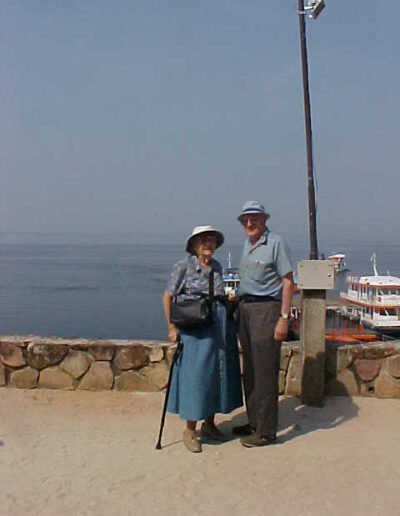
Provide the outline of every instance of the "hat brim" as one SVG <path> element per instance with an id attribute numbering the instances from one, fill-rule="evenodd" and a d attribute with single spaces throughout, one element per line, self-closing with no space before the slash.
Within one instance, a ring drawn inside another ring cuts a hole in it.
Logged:
<path id="1" fill-rule="evenodd" d="M 249 209 L 244 212 L 240 213 L 237 217 L 237 221 L 241 222 L 242 218 L 246 215 L 260 215 L 264 216 L 266 220 L 270 217 L 270 214 L 259 210 L 253 210 Z"/>
<path id="2" fill-rule="evenodd" d="M 187 253 L 194 254 L 194 251 L 192 245 L 195 238 L 201 235 L 208 234 L 214 235 L 216 238 L 217 243 L 216 248 L 216 249 L 223 245 L 224 241 L 224 236 L 220 231 L 216 230 L 207 230 L 200 232 L 195 235 L 191 235 L 187 240 L 185 249 Z"/>

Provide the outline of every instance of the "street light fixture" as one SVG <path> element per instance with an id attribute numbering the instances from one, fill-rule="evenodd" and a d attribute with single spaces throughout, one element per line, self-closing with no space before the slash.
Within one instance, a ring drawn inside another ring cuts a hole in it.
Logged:
<path id="1" fill-rule="evenodd" d="M 316 19 L 324 8 L 325 8 L 325 4 L 324 0 L 309 0 L 307 5 L 304 6 L 304 11 L 306 12 L 310 12 L 309 17 L 313 19 Z"/>

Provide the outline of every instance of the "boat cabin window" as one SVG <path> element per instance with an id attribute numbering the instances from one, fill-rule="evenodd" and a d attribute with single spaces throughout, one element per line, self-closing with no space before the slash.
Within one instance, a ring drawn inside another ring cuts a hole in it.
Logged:
<path id="1" fill-rule="evenodd" d="M 388 289 L 380 290 L 379 293 L 381 295 L 399 295 L 399 290 L 394 288 L 390 288 Z"/>
<path id="2" fill-rule="evenodd" d="M 396 310 L 397 309 L 381 309 L 379 313 L 382 316 L 395 316 L 397 315 Z"/>

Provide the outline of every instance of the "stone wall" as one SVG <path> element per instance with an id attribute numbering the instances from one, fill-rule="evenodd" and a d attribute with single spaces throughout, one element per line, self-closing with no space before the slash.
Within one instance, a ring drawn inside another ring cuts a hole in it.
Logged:
<path id="1" fill-rule="evenodd" d="M 110 390 L 155 391 L 162 390 L 167 384 L 169 366 L 174 350 L 166 343 L 147 341 L 108 340 L 110 341 L 94 340 L 6 336 L 0 338 L 0 386 L 30 389 L 37 388 L 72 390 L 80 389 L 91 390 Z"/>
<path id="2" fill-rule="evenodd" d="M 175 347 L 168 343 L 150 341 L 102 340 L 43 338 L 32 336 L 0 336 L 0 386 L 29 389 L 38 388 L 72 390 L 80 389 L 91 390 L 159 391 L 165 388 L 168 378 L 168 373 Z M 400 398 L 400 341 L 344 345 L 328 344 L 326 352 L 326 395 L 376 396 L 386 398 Z M 283 395 L 294 396 L 300 394 L 300 342 L 283 343 L 282 348 L 279 383 L 279 392 Z"/>
<path id="3" fill-rule="evenodd" d="M 340 345 L 331 344 L 327 346 L 326 355 L 326 380 L 325 389 L 327 395 L 375 396 L 381 398 L 400 398 L 400 341 L 395 341 Z"/>

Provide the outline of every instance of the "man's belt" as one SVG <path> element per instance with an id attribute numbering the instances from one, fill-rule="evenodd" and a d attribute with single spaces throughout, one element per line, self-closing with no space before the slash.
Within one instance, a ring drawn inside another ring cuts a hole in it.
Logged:
<path id="1" fill-rule="evenodd" d="M 262 296 L 245 294 L 241 296 L 240 296 L 239 300 L 242 302 L 247 303 L 257 303 L 262 302 L 279 301 L 279 300 L 271 296 Z"/>

